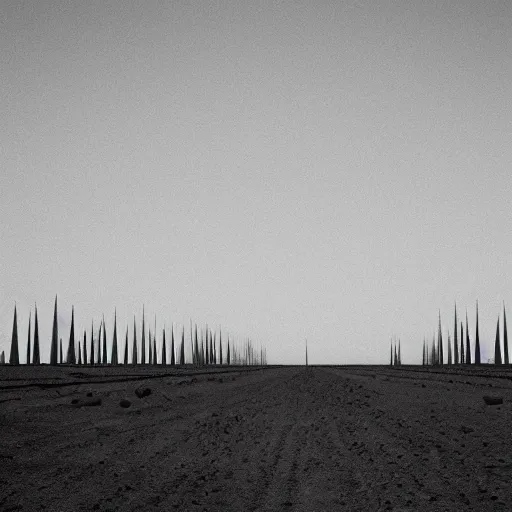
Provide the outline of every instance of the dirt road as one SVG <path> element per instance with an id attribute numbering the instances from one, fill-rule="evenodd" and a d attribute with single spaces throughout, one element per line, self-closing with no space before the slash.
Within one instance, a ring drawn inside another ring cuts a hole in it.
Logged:
<path id="1" fill-rule="evenodd" d="M 281 368 L 225 374 L 163 377 L 137 381 L 97 382 L 86 373 L 57 380 L 53 374 L 38 382 L 71 384 L 43 389 L 31 385 L 26 373 L 21 380 L 7 380 L 14 369 L 0 369 L 0 386 L 19 386 L 0 390 L 0 510 L 98 511 L 336 511 L 424 510 L 475 511 L 512 510 L 512 427 L 512 381 L 442 373 L 422 373 L 384 368 Z M 101 406 L 72 408 L 71 399 L 85 397 L 88 391 L 103 400 Z M 482 395 L 499 394 L 505 398 L 502 406 L 485 406 Z M 139 400 L 133 392 L 138 386 L 150 386 L 152 394 Z M 133 403 L 126 410 L 118 405 L 124 397 Z M 45 373 L 50 370 L 36 368 L 28 371 Z"/>

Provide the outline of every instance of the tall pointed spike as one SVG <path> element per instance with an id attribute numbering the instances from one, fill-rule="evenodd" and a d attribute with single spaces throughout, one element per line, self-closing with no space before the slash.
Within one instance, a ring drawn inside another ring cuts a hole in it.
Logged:
<path id="1" fill-rule="evenodd" d="M 28 331 L 27 347 L 26 358 L 26 363 L 27 365 L 31 364 L 31 310 L 29 314 Z"/>
<path id="2" fill-rule="evenodd" d="M 18 339 L 17 316 L 17 309 L 15 303 L 14 313 L 12 333 L 11 344 L 10 359 L 9 361 L 11 365 L 19 365 L 19 348 Z"/>
<path id="3" fill-rule="evenodd" d="M 508 365 L 509 363 L 508 341 L 508 337 L 506 319 L 505 304 L 503 301 L 503 328 L 504 350 L 504 364 Z"/>
<path id="4" fill-rule="evenodd" d="M 84 328 L 83 347 L 83 355 L 84 365 L 87 365 L 88 363 L 87 343 L 86 336 L 86 332 Z"/>
<path id="5" fill-rule="evenodd" d="M 37 309 L 37 305 L 35 305 L 35 315 L 34 334 L 33 357 L 32 362 L 33 360 L 33 364 L 39 365 L 40 363 L 40 352 L 39 335 L 38 318 Z"/>
<path id="6" fill-rule="evenodd" d="M 58 365 L 58 345 L 59 341 L 58 334 L 57 308 L 57 295 L 55 296 L 54 311 L 53 319 L 52 336 L 50 358 L 50 365 Z"/>
<path id="7" fill-rule="evenodd" d="M 91 322 L 91 335 L 90 348 L 90 352 L 89 356 L 90 358 L 90 364 L 93 365 L 95 364 L 95 353 L 94 334 L 94 330 L 93 319 Z"/>
<path id="8" fill-rule="evenodd" d="M 67 364 L 76 364 L 76 351 L 75 347 L 74 324 L 74 306 L 72 306 L 72 315 L 70 331 L 68 347 L 67 356 Z"/>
<path id="9" fill-rule="evenodd" d="M 454 314 L 454 364 L 458 365 L 460 361 L 459 358 L 458 335 L 457 337 L 458 330 L 458 328 L 457 311 L 456 303 L 455 301 Z"/>
<path id="10" fill-rule="evenodd" d="M 471 351 L 470 346 L 470 342 L 469 327 L 468 323 L 467 310 L 466 311 L 466 355 L 465 353 L 466 359 L 466 364 L 472 364 Z"/>
<path id="11" fill-rule="evenodd" d="M 499 319 L 499 317 L 498 316 L 497 324 L 495 342 L 495 354 L 494 359 L 495 365 L 501 365 L 502 363 L 501 351 L 500 340 Z"/>
<path id="12" fill-rule="evenodd" d="M 460 362 L 461 364 L 465 364 L 465 351 L 464 344 L 463 327 L 463 323 L 464 322 L 460 321 Z"/>
<path id="13" fill-rule="evenodd" d="M 136 365 L 137 363 L 138 365 L 138 358 L 137 343 L 136 332 L 137 334 L 136 327 L 136 320 L 134 315 L 134 330 L 133 337 L 132 358 L 132 364 Z"/>
<path id="14" fill-rule="evenodd" d="M 478 304 L 478 299 L 476 302 L 476 327 L 475 348 L 475 364 L 481 364 L 481 354 L 480 350 L 479 331 L 479 325 Z"/>
<path id="15" fill-rule="evenodd" d="M 141 351 L 141 364 L 145 364 L 146 363 L 145 352 L 146 354 L 145 337 L 145 313 L 144 304 L 143 306 L 143 310 L 142 329 L 142 339 L 141 344 L 142 342 Z"/>
<path id="16" fill-rule="evenodd" d="M 128 365 L 128 360 L 129 362 L 128 356 L 129 358 L 128 345 L 128 327 L 127 325 L 126 331 L 125 342 L 124 357 L 123 362 L 125 366 Z"/>
<path id="17" fill-rule="evenodd" d="M 117 332 L 117 313 L 115 308 L 114 328 L 113 339 L 112 343 L 111 356 L 111 364 L 114 365 L 118 365 L 118 353 Z"/>
<path id="18" fill-rule="evenodd" d="M 163 329 L 162 348 L 162 352 L 161 357 L 162 365 L 167 365 L 167 353 L 166 344 L 165 329 L 165 325 Z"/>

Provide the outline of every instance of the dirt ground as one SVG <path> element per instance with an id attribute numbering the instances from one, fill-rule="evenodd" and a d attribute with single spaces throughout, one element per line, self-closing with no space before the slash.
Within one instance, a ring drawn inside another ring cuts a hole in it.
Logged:
<path id="1" fill-rule="evenodd" d="M 246 371 L 234 368 L 229 372 L 191 374 L 190 368 L 172 372 L 147 368 L 5 367 L 0 367 L 0 510 L 7 511 L 188 511 L 471 511 L 512 511 L 512 371 L 488 372 L 475 368 L 446 371 L 425 371 L 417 367 L 394 369 L 387 367 L 284 367 Z M 73 407 L 71 400 L 85 398 L 88 392 L 103 402 L 97 407 Z M 499 394 L 505 399 L 502 406 L 485 406 L 482 396 Z M 138 386 L 150 387 L 152 393 L 142 399 L 134 395 Z M 120 399 L 131 400 L 130 408 L 119 407 Z"/>

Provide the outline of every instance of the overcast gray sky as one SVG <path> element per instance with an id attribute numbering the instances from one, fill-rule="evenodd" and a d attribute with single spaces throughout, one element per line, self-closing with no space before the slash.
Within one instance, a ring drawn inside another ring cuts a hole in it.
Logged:
<path id="1" fill-rule="evenodd" d="M 189 319 L 225 329 L 240 340 L 248 336 L 267 347 L 270 363 L 302 363 L 304 338 L 308 337 L 311 363 L 387 363 L 390 336 L 401 337 L 403 362 L 420 362 L 423 336 L 432 338 L 440 307 L 445 333 L 453 330 L 453 302 L 468 310 L 473 337 L 476 298 L 480 305 L 483 360 L 492 355 L 495 325 L 503 300 L 512 307 L 512 143 L 512 4 L 507 1 L 254 1 L 3 1 L 0 10 L 0 215 L 0 348 L 9 352 L 14 302 L 18 305 L 23 362 L 29 310 L 38 303 L 42 359 L 48 361 L 54 296 L 58 293 L 62 336 L 67 342 L 71 305 L 75 304 L 77 330 L 105 316 L 111 334 L 115 306 L 122 332 L 135 313 L 140 321 L 143 303 L 153 326 L 155 313 L 159 330 L 173 322 L 188 325 Z"/>

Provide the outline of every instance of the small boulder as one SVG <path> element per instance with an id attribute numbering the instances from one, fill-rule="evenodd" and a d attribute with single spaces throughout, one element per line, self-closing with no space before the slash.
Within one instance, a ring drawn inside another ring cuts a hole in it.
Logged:
<path id="1" fill-rule="evenodd" d="M 487 396 L 483 396 L 483 398 L 484 402 L 488 405 L 498 405 L 503 404 L 503 397 L 497 396 L 493 396 L 485 395 Z"/>
<path id="2" fill-rule="evenodd" d="M 151 390 L 150 388 L 140 387 L 135 390 L 135 394 L 138 398 L 142 398 L 150 395 L 151 394 Z"/>
<path id="3" fill-rule="evenodd" d="M 119 405 L 123 408 L 129 408 L 131 406 L 131 402 L 130 401 L 126 399 L 122 399 L 119 403 Z"/>

